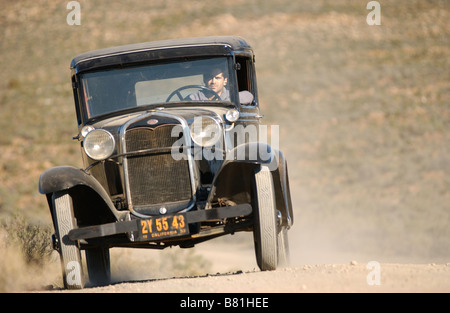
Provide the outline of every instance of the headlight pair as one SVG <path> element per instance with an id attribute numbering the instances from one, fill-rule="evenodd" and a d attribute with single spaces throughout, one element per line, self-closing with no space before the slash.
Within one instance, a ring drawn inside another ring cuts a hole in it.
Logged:
<path id="1" fill-rule="evenodd" d="M 97 161 L 106 159 L 112 155 L 115 149 L 115 141 L 113 135 L 107 131 L 102 129 L 95 129 L 91 126 L 87 126 L 82 129 L 82 136 L 84 137 L 83 146 L 86 153 L 90 158 Z M 222 128 L 219 122 L 214 118 L 207 116 L 199 116 L 201 117 L 196 117 L 190 127 L 190 134 L 193 141 L 198 145 L 204 147 L 210 147 L 215 145 L 221 139 L 222 133 Z M 235 110 L 230 110 L 226 115 L 226 119 L 231 122 L 236 121 L 239 116 L 239 112 Z"/>
<path id="2" fill-rule="evenodd" d="M 111 156 L 115 149 L 115 141 L 113 135 L 107 131 L 102 129 L 89 129 L 84 132 L 83 148 L 86 153 L 91 159 L 99 161 L 104 160 Z M 215 145 L 220 140 L 222 133 L 222 129 L 218 121 L 210 117 L 204 116 L 194 118 L 194 122 L 190 125 L 190 134 L 193 141 L 198 145 L 204 147 L 209 147 Z"/>

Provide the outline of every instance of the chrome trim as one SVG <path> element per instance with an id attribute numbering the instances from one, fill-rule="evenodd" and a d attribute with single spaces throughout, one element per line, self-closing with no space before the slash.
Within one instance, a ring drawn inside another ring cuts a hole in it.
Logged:
<path id="1" fill-rule="evenodd" d="M 223 137 L 223 126 L 222 128 L 223 123 L 220 119 L 219 122 L 215 117 L 208 115 L 199 115 L 194 118 L 194 123 L 197 118 L 202 118 L 200 119 L 207 118 L 213 120 L 213 121 L 217 126 L 219 130 L 219 137 L 217 141 L 212 144 L 208 145 L 203 145 L 195 140 L 191 132 L 191 127 L 195 124 L 191 124 L 190 130 L 190 136 L 193 142 L 199 146 L 202 147 L 211 147 L 217 144 Z"/>
<path id="2" fill-rule="evenodd" d="M 154 115 L 159 116 L 163 116 L 177 120 L 181 124 L 186 141 L 186 145 L 189 170 L 190 174 L 192 199 L 191 197 L 191 205 L 179 212 L 186 212 L 192 209 L 196 202 L 196 189 L 197 191 L 196 180 L 197 176 L 194 169 L 194 162 L 191 151 L 191 143 L 189 126 L 186 120 L 175 115 L 164 112 L 160 109 L 158 110 L 142 114 L 128 121 L 120 127 L 119 132 L 121 153 L 123 156 L 123 165 L 125 192 L 129 211 L 134 215 L 141 218 L 149 218 L 151 215 L 142 214 L 135 211 L 132 201 L 128 175 L 128 165 L 125 135 L 126 131 L 130 125 L 139 120 L 148 118 Z"/>
<path id="3" fill-rule="evenodd" d="M 108 131 L 104 129 L 96 129 L 92 128 L 94 129 L 92 130 L 86 134 L 86 135 L 83 139 L 83 149 L 88 157 L 92 159 L 92 160 L 99 161 L 106 160 L 112 156 L 114 152 L 116 144 L 114 136 Z M 94 158 L 91 154 L 87 149 L 85 143 L 85 141 L 88 137 L 90 133 L 91 135 L 94 131 L 97 132 L 102 132 L 106 134 L 112 141 L 113 149 L 106 158 Z"/>
<path id="4" fill-rule="evenodd" d="M 252 112 L 240 112 L 240 117 L 239 121 L 241 121 L 243 117 L 244 118 L 255 118 L 259 119 L 264 117 L 264 115 L 262 115 Z"/>

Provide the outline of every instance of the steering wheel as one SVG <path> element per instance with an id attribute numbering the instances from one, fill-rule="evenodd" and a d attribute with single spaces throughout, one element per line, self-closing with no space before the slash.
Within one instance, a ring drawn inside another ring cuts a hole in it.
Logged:
<path id="1" fill-rule="evenodd" d="M 180 91 L 187 89 L 191 89 L 196 88 L 204 91 L 206 95 L 207 94 L 211 94 L 214 97 L 210 100 L 221 100 L 220 96 L 213 90 L 204 86 L 200 85 L 187 85 L 176 89 L 167 97 L 166 102 L 168 102 L 176 95 L 179 99 L 181 101 L 185 100 L 181 94 Z"/>

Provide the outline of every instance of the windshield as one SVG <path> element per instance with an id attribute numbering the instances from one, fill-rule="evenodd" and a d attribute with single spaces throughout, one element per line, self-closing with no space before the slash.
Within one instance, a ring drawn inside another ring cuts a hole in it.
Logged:
<path id="1" fill-rule="evenodd" d="M 89 118 L 136 107 L 150 105 L 161 105 L 168 102 L 185 101 L 207 101 L 230 102 L 229 77 L 228 62 L 226 57 L 201 59 L 179 61 L 171 63 L 163 63 L 88 73 L 81 75 L 81 98 Z"/>

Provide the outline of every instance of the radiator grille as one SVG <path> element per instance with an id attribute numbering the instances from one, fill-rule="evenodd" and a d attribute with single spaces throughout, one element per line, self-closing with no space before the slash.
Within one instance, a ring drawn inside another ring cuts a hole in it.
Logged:
<path id="1" fill-rule="evenodd" d="M 128 175 L 130 191 L 130 195 L 135 209 L 139 210 L 139 207 L 146 207 L 163 204 L 177 203 L 189 201 L 192 195 L 188 162 L 187 160 L 174 160 L 169 149 L 166 151 L 127 157 L 128 167 Z M 155 148 L 170 148 L 178 138 L 171 137 L 171 132 L 173 125 L 158 127 L 154 130 L 147 128 L 136 128 L 127 131 L 125 135 L 127 152 L 132 152 Z"/>

